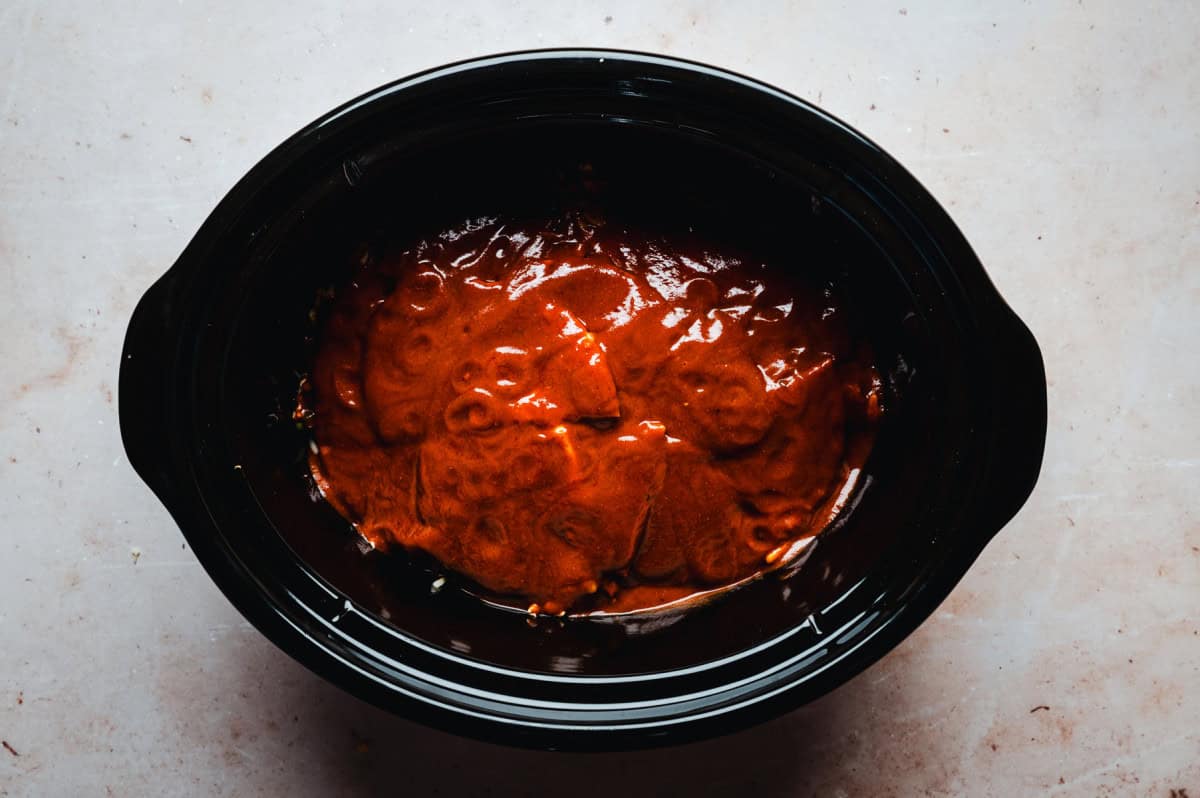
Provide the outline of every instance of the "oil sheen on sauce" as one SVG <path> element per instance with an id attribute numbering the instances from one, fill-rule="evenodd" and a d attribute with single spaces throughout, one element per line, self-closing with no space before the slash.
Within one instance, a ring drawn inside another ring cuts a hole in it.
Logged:
<path id="1" fill-rule="evenodd" d="M 541 612 L 639 609 L 731 584 L 777 566 L 823 528 L 837 512 L 871 446 L 880 407 L 879 381 L 868 351 L 852 335 L 832 288 L 787 276 L 803 264 L 767 264 L 711 248 L 693 236 L 653 234 L 570 214 L 548 222 L 473 219 L 392 255 L 365 262 L 331 307 L 301 406 L 311 416 L 315 444 L 310 466 L 323 495 L 375 549 L 421 550 L 492 594 Z"/>

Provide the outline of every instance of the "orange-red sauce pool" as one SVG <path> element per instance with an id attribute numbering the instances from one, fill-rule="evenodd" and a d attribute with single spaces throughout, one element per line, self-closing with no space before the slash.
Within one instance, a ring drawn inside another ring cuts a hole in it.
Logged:
<path id="1" fill-rule="evenodd" d="M 474 219 L 376 263 L 366 263 L 333 304 L 302 404 L 311 414 L 316 447 L 310 464 L 322 494 L 376 548 L 422 550 L 492 593 L 551 614 L 577 608 L 629 611 L 741 581 L 782 563 L 822 529 L 840 509 L 871 446 L 881 393 L 869 351 L 855 339 L 833 288 L 796 277 L 804 262 L 766 264 L 709 247 L 692 236 L 649 234 L 573 214 L 546 223 Z"/>

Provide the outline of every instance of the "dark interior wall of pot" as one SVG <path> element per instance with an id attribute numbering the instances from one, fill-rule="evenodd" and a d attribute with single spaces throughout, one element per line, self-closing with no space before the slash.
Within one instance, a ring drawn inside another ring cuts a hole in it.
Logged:
<path id="1" fill-rule="evenodd" d="M 381 123 L 377 146 L 360 144 L 308 165 L 306 184 L 279 185 L 275 215 L 250 228 L 242 263 L 214 262 L 212 279 L 241 281 L 204 308 L 214 333 L 196 346 L 217 380 L 199 386 L 204 456 L 215 471 L 237 464 L 242 487 L 219 512 L 242 515 L 242 531 L 264 549 L 288 546 L 325 580 L 367 610 L 379 612 L 398 628 L 441 648 L 528 670 L 610 674 L 662 670 L 730 655 L 785 632 L 815 614 L 827 632 L 889 592 L 898 599 L 940 543 L 929 534 L 955 511 L 950 491 L 956 451 L 971 444 L 952 420 L 969 405 L 960 369 L 964 359 L 942 300 L 947 288 L 923 273 L 919 256 L 861 188 L 847 182 L 833 164 L 808 155 L 801 160 L 776 136 L 728 135 L 666 121 L 643 124 L 617 118 L 515 118 L 498 112 L 461 120 L 392 120 L 400 134 Z M 431 594 L 432 564 L 400 555 L 363 554 L 350 526 L 319 499 L 305 473 L 308 436 L 291 419 L 291 406 L 320 328 L 320 294 L 347 281 L 364 252 L 377 256 L 470 215 L 550 214 L 581 203 L 644 226 L 694 226 L 712 240 L 759 257 L 801 279 L 835 283 L 858 315 L 888 384 L 886 420 L 853 511 L 824 536 L 803 567 L 765 579 L 691 613 L 638 623 L 541 621 L 532 629 L 523 617 L 490 609 L 454 589 Z M 820 635 L 807 626 L 795 633 L 820 644 Z M 855 601 L 836 601 L 855 586 Z M 878 568 L 881 557 L 896 567 Z"/>

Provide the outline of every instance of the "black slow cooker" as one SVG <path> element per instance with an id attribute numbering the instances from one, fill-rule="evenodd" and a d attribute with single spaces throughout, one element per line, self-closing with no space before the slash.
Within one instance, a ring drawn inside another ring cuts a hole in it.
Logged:
<path id="1" fill-rule="evenodd" d="M 724 733 L 790 710 L 841 685 L 897 645 L 944 599 L 994 534 L 1016 513 L 1036 483 L 1046 435 L 1046 384 L 1041 355 L 1031 334 L 1001 299 L 954 222 L 909 173 L 867 138 L 815 106 L 754 80 L 693 62 L 603 49 L 512 53 L 454 64 L 395 82 L 349 102 L 295 134 L 256 165 L 218 205 L 173 267 L 144 294 L 130 322 L 120 372 L 120 423 L 129 461 L 171 512 L 211 577 L 245 616 L 281 648 L 335 684 L 379 706 L 443 729 L 496 742 L 552 749 L 614 749 L 658 745 Z M 605 195 L 621 206 L 764 242 L 800 269 L 820 269 L 838 279 L 867 325 L 885 385 L 888 412 L 851 504 L 800 563 L 686 611 L 538 621 L 487 606 L 461 589 L 431 589 L 431 564 L 401 555 L 363 552 L 351 527 L 317 496 L 306 474 L 307 433 L 292 421 L 291 406 L 311 357 L 323 297 L 338 288 L 360 248 L 385 237 L 421 233 L 438 220 L 567 202 L 581 163 L 603 177 Z"/>

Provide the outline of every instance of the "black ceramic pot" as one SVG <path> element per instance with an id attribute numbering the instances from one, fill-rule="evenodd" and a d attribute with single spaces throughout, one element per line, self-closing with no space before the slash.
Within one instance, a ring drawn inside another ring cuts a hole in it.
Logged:
<path id="1" fill-rule="evenodd" d="M 293 136 L 255 166 L 219 204 L 174 266 L 144 295 L 130 322 L 120 373 L 120 422 L 130 462 L 172 513 L 206 570 L 240 611 L 277 645 L 324 677 L 374 704 L 443 729 L 498 742 L 555 749 L 618 749 L 670 743 L 728 732 L 783 712 L 828 692 L 883 656 L 928 616 L 1030 494 L 1038 474 L 1046 431 L 1045 375 L 1035 339 L 999 297 L 959 230 L 915 179 L 864 136 L 812 105 L 754 80 L 698 64 L 622 51 L 575 50 L 516 53 L 455 64 L 388 85 L 332 112 Z M 766 245 L 793 268 L 821 270 L 843 285 L 864 323 L 886 377 L 888 411 L 852 507 L 799 567 L 769 576 L 690 612 L 608 620 L 539 621 L 488 608 L 453 585 L 431 593 L 429 566 L 398 556 L 361 553 L 350 526 L 314 496 L 305 475 L 306 435 L 291 422 L 290 405 L 311 356 L 314 297 L 345 278 L 355 253 L 388 236 L 418 235 L 440 219 L 555 206 L 583 163 L 613 203 Z"/>

